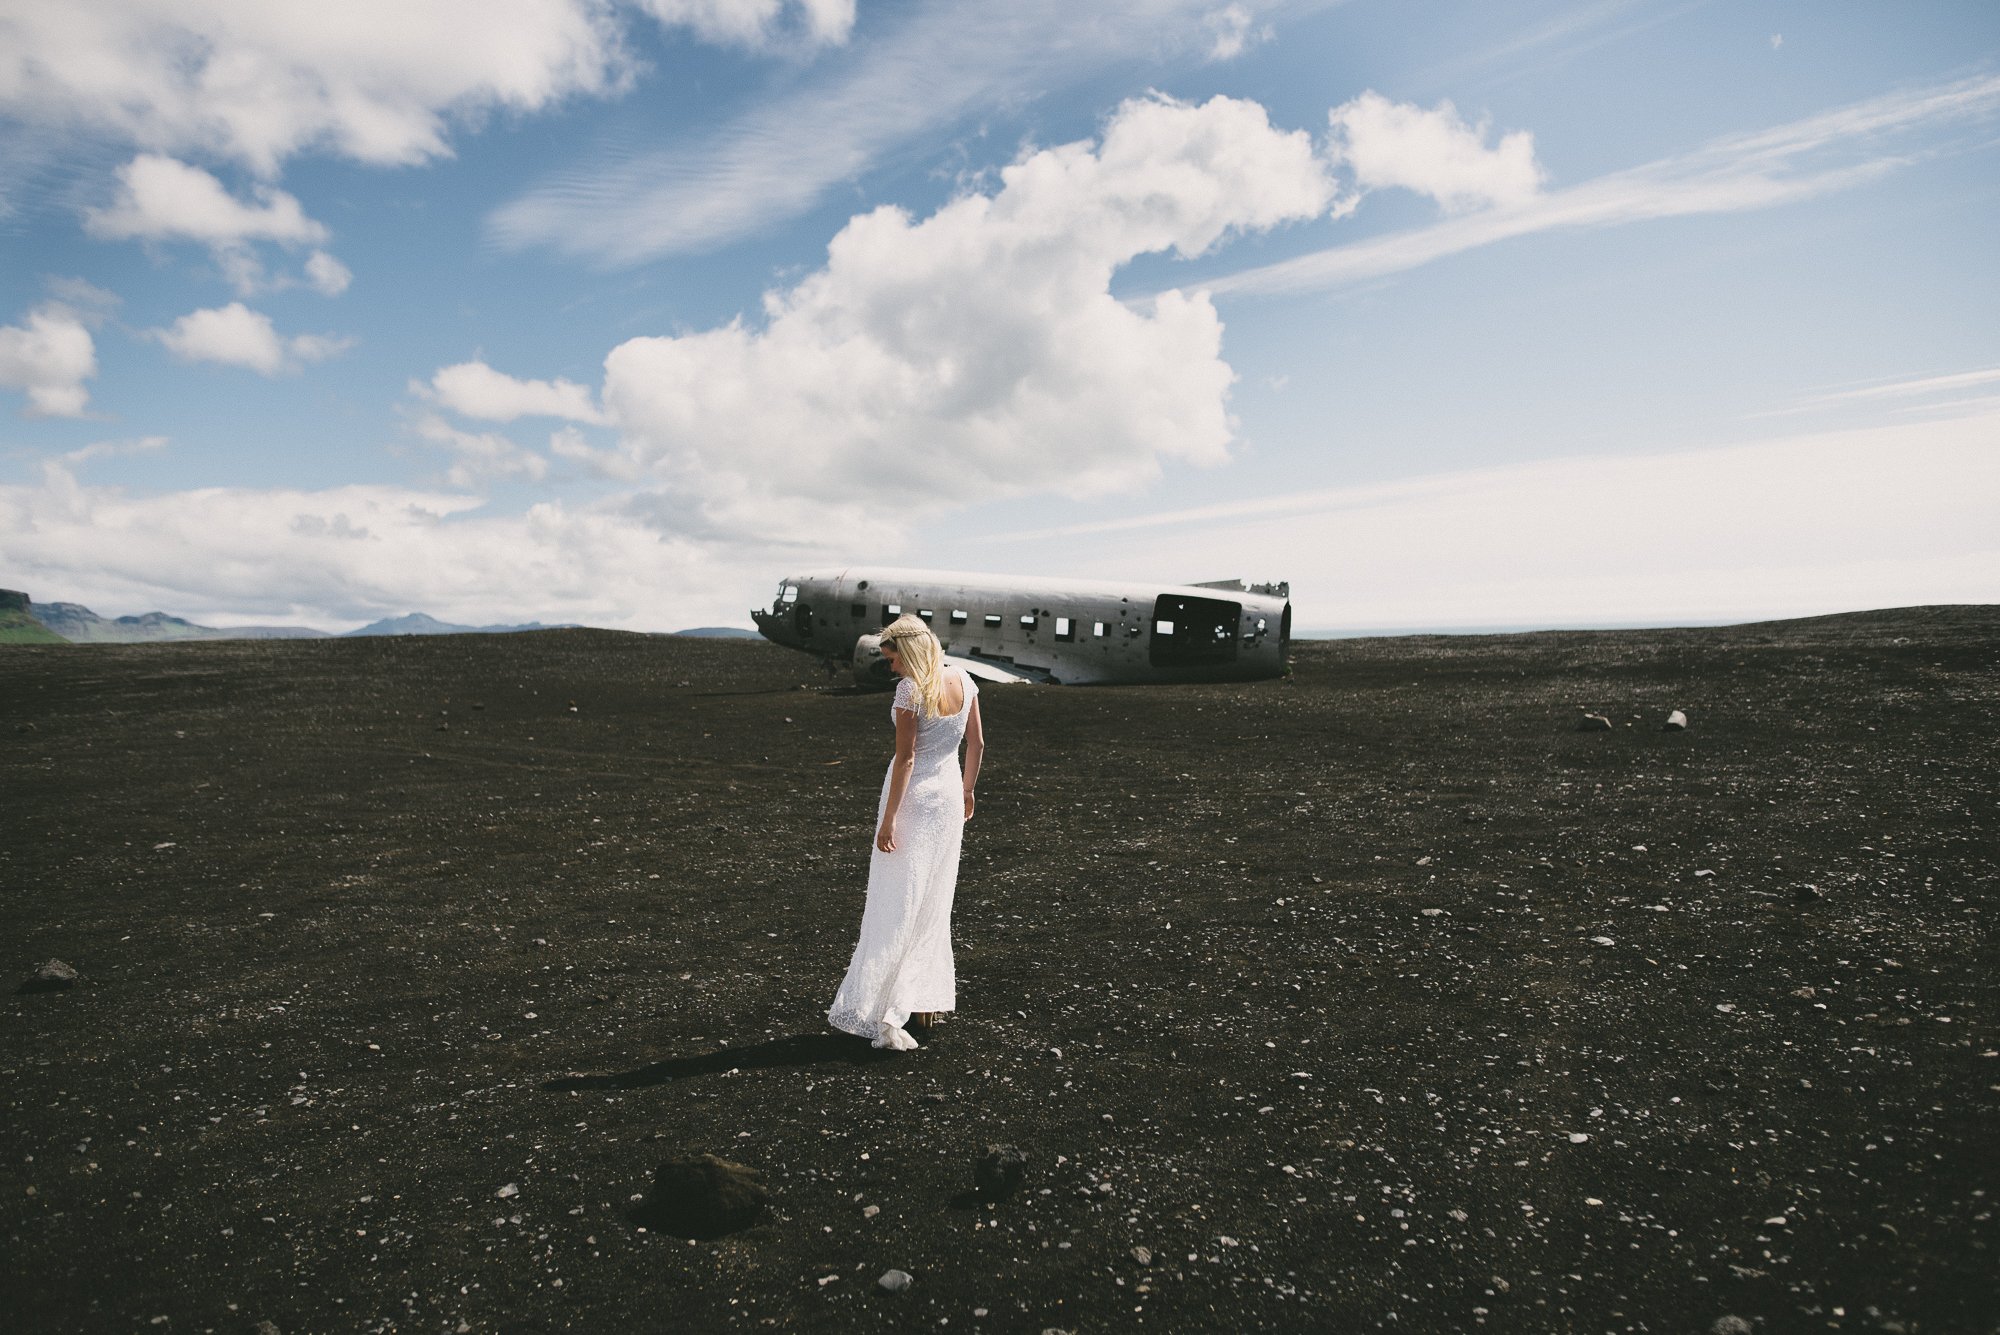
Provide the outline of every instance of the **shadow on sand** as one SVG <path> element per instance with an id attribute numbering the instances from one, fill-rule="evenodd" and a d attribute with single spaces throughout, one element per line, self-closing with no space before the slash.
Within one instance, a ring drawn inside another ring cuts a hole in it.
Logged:
<path id="1" fill-rule="evenodd" d="M 783 1037 L 748 1046 L 728 1048 L 693 1056 L 667 1059 L 623 1072 L 599 1074 L 573 1073 L 545 1082 L 544 1090 L 557 1091 L 646 1088 L 694 1076 L 772 1068 L 839 1065 L 858 1066 L 894 1060 L 899 1054 L 873 1048 L 867 1040 L 843 1034 L 818 1033 Z"/>

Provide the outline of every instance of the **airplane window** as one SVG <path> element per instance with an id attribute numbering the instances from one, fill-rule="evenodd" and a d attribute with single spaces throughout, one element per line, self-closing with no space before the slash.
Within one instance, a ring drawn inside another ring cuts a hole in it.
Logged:
<path id="1" fill-rule="evenodd" d="M 1022 614 L 1019 619 L 1021 626 L 1026 629 L 1032 630 L 1036 627 L 1037 621 L 1037 616 L 1030 614 Z"/>
<path id="2" fill-rule="evenodd" d="M 1100 621 L 1094 622 L 1093 638 L 1102 638 L 1106 636 L 1106 624 Z"/>
<path id="3" fill-rule="evenodd" d="M 1137 638 L 1141 632 L 1141 628 L 1135 624 L 1127 627 L 1128 638 Z"/>
<path id="4" fill-rule="evenodd" d="M 1065 617 L 1056 617 L 1055 622 L 1055 636 L 1058 641 L 1068 642 L 1074 640 L 1073 625 L 1072 619 Z"/>
<path id="5" fill-rule="evenodd" d="M 799 588 L 788 584 L 783 587 L 782 594 L 783 601 L 788 604 L 796 601 L 799 595 Z"/>
<path id="6" fill-rule="evenodd" d="M 966 623 L 968 619 L 968 613 L 961 609 L 953 609 L 950 614 L 950 622 L 954 625 L 961 625 Z"/>
<path id="7" fill-rule="evenodd" d="M 917 616 L 927 623 L 932 621 L 934 614 L 933 609 L 918 609 Z"/>
<path id="8" fill-rule="evenodd" d="M 1002 625 L 1003 618 L 998 614 L 986 614 L 983 619 L 985 626 L 996 628 Z"/>
<path id="9" fill-rule="evenodd" d="M 885 626 L 897 618 L 902 614 L 902 607 L 897 604 L 884 604 L 882 620 Z"/>
<path id="10" fill-rule="evenodd" d="M 865 616 L 865 604 L 859 603 L 854 603 L 850 605 L 850 615 L 854 618 L 861 618 Z"/>
<path id="11" fill-rule="evenodd" d="M 1155 622 L 1155 633 L 1160 635 L 1169 636 L 1173 635 L 1175 631 L 1174 622 L 1162 619 Z"/>

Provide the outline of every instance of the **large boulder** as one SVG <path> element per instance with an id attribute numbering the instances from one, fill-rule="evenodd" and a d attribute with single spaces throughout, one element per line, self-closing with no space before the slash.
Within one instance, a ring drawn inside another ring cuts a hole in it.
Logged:
<path id="1" fill-rule="evenodd" d="M 651 1229 L 695 1239 L 711 1239 L 749 1227 L 759 1219 L 771 1196 L 754 1169 L 707 1153 L 697 1157 L 670 1160 L 657 1166 L 652 1187 L 645 1199 L 632 1212 L 634 1222 Z"/>

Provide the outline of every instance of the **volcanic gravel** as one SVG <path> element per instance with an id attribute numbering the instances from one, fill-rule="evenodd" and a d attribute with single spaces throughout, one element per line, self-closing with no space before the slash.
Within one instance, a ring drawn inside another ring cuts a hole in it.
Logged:
<path id="1" fill-rule="evenodd" d="M 960 1008 L 918 1052 L 884 1055 L 823 1025 L 859 923 L 874 805 L 892 739 L 886 698 L 828 680 L 810 660 L 761 643 L 595 633 L 0 649 L 0 937 L 11 979 L 0 1014 L 0 1313 L 8 1330 L 422 1331 L 811 1330 L 1992 1331 L 2000 1319 L 1994 916 L 2000 873 L 2000 608 L 1919 608 L 1735 628 L 1302 642 L 1286 680 L 1197 687 L 987 689 L 988 754 L 955 912 Z M 644 1225 L 637 1204 L 661 1163 L 708 1152 L 753 1169 L 770 1202 L 753 1227 L 700 1242 Z M 1019 1190 L 983 1198 L 973 1168 L 994 1145 L 1026 1154 Z M 51 958 L 79 971 L 68 991 L 11 992 Z"/>

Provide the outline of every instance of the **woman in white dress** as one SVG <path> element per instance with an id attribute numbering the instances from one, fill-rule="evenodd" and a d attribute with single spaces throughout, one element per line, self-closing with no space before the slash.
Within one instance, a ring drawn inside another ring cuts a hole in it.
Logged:
<path id="1" fill-rule="evenodd" d="M 955 1007 L 955 974 L 950 938 L 950 920 L 964 822 L 973 816 L 975 786 L 984 752 L 976 683 L 962 670 L 944 667 L 938 639 L 921 619 L 905 614 L 883 631 L 880 649 L 899 680 L 892 710 L 897 745 L 882 790 L 859 943 L 827 1016 L 834 1028 L 870 1039 L 875 1047 L 906 1051 L 918 1045 L 904 1027 L 912 1018 L 924 1026 Z M 966 745 L 963 773 L 958 761 L 961 740 Z"/>

